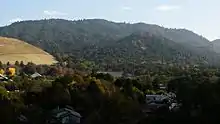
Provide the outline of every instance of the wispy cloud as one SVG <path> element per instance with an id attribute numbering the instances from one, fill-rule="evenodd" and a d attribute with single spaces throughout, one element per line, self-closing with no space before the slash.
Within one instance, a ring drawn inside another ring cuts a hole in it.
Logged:
<path id="1" fill-rule="evenodd" d="M 127 10 L 132 10 L 132 8 L 128 6 L 124 6 L 123 5 L 122 10 L 129 11 Z"/>
<path id="2" fill-rule="evenodd" d="M 161 6 L 157 6 L 156 9 L 156 10 L 161 11 L 170 11 L 180 9 L 182 7 L 175 5 L 159 5 Z"/>
<path id="3" fill-rule="evenodd" d="M 9 20 L 10 23 L 19 22 L 23 20 L 20 18 L 16 18 Z"/>
<path id="4" fill-rule="evenodd" d="M 69 15 L 67 13 L 59 12 L 60 11 L 56 11 L 52 10 L 54 11 L 49 10 L 45 10 L 43 13 L 46 15 L 51 16 L 62 16 Z"/>

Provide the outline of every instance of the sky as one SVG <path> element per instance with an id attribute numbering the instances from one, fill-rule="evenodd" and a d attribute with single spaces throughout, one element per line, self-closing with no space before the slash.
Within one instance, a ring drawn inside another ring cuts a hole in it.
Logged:
<path id="1" fill-rule="evenodd" d="M 17 21 L 30 20 L 36 20 L 48 18 L 59 18 L 71 20 L 84 19 L 100 18 L 118 22 L 127 22 L 131 23 L 142 22 L 150 24 L 155 24 L 169 28 L 185 28 L 193 31 L 211 40 L 215 39 L 220 38 L 220 6 L 220 0 L 0 0 L 0 6 L 1 4 L 0 13 L 1 16 L 0 21 L 0 26 L 5 26 Z"/>

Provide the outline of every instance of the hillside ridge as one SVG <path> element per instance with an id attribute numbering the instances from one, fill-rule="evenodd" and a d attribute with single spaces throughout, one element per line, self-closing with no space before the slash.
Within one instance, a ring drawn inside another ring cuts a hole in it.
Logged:
<path id="1" fill-rule="evenodd" d="M 207 39 L 202 36 L 195 33 L 191 31 L 184 29 L 174 29 L 161 27 L 161 26 L 142 23 L 133 23 L 135 24 L 113 22 L 111 21 L 100 19 L 88 19 L 73 21 L 61 19 L 49 19 L 45 20 L 37 20 L 17 22 L 5 27 L 0 28 L 0 36 L 10 37 L 22 40 L 28 43 L 38 47 L 56 56 L 57 53 L 70 54 L 81 59 L 93 60 L 98 58 L 102 58 L 110 52 L 108 62 L 111 62 L 110 58 L 114 58 L 114 56 L 118 56 L 123 55 L 123 52 L 135 52 L 137 49 L 134 47 L 126 51 L 122 51 L 118 48 L 125 47 L 126 43 L 118 44 L 118 41 L 124 39 L 123 42 L 127 42 L 125 40 L 127 37 L 127 40 L 135 38 L 135 33 L 143 32 L 147 32 L 155 37 L 157 37 L 156 40 L 161 42 L 165 40 L 168 45 L 165 46 L 167 50 L 162 52 L 168 52 L 162 54 L 167 55 L 171 54 L 173 56 L 169 56 L 169 59 L 177 58 L 173 51 L 178 51 L 179 48 L 181 48 L 180 53 L 185 56 L 185 49 L 187 52 L 187 56 L 196 56 L 192 58 L 199 58 L 198 62 L 201 62 L 201 57 L 205 61 L 211 60 L 213 58 L 217 58 L 217 53 L 213 50 L 212 43 Z M 152 53 L 152 55 L 147 55 L 150 57 L 155 58 L 155 52 L 159 51 L 159 42 L 149 42 L 152 45 L 148 45 L 153 49 L 148 49 L 148 53 Z M 151 41 L 150 36 L 141 37 L 139 34 L 137 39 L 143 39 L 142 45 L 149 41 L 144 39 L 150 38 Z M 90 56 L 89 52 L 95 53 L 101 56 Z M 116 50 L 118 55 L 111 54 L 111 52 Z M 139 56 L 140 53 L 136 53 L 136 56 Z M 143 46 L 142 49 L 146 49 Z M 171 48 L 173 47 L 179 47 L 177 48 Z M 131 59 L 127 58 L 129 61 Z"/>

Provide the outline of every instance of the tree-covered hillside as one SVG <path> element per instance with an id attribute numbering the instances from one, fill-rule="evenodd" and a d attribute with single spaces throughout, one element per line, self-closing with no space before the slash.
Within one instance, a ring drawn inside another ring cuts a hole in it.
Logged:
<path id="1" fill-rule="evenodd" d="M 115 58 L 120 58 L 125 60 L 122 61 L 129 61 L 126 58 L 130 57 L 136 59 L 131 61 L 138 61 L 143 58 L 145 59 L 152 60 L 156 58 L 160 61 L 164 61 L 160 59 L 162 58 L 168 61 L 176 59 L 177 55 L 184 55 L 184 57 L 180 57 L 181 59 L 185 57 L 192 62 L 190 55 L 197 59 L 197 61 L 204 63 L 204 61 L 209 63 L 213 63 L 218 60 L 213 60 L 213 58 L 218 58 L 216 53 L 213 51 L 211 43 L 207 39 L 192 32 L 184 29 L 171 29 L 165 28 L 155 25 L 146 24 L 142 23 L 131 24 L 125 23 L 119 23 L 111 22 L 106 20 L 98 19 L 94 19 L 71 21 L 59 19 L 50 19 L 48 20 L 43 20 L 29 21 L 17 22 L 5 27 L 0 28 L 0 36 L 12 37 L 20 39 L 39 47 L 53 54 L 54 55 L 58 53 L 65 53 L 71 54 L 76 57 L 80 59 L 85 58 L 89 60 L 100 61 L 104 61 L 99 59 L 108 58 L 109 62 L 115 61 Z M 145 35 L 147 36 L 133 35 L 141 32 L 145 32 L 142 35 L 147 32 L 154 36 Z M 137 50 L 137 44 L 145 46 L 140 46 L 140 49 Z M 126 56 L 130 53 L 133 53 L 128 56 Z M 160 46 L 163 44 L 163 47 Z M 144 47 L 148 47 L 147 49 Z"/>
<path id="2" fill-rule="evenodd" d="M 217 40 L 212 41 L 213 47 L 214 45 L 214 50 L 218 53 L 220 53 L 220 39 L 215 39 Z"/>
<path id="3" fill-rule="evenodd" d="M 189 50 L 184 48 L 180 45 L 172 41 L 165 38 L 156 36 L 149 33 L 143 32 L 139 33 L 134 33 L 117 41 L 117 42 L 113 43 L 110 45 L 102 47 L 100 46 L 87 47 L 86 50 L 84 48 L 81 52 L 81 54 L 84 50 L 84 55 L 86 59 L 88 59 L 92 58 L 93 61 L 105 61 L 105 63 L 107 63 L 111 61 L 116 63 L 120 63 L 121 61 L 121 64 L 127 61 L 128 62 L 133 62 L 137 64 L 146 63 L 144 64 L 154 61 L 158 61 L 171 62 L 182 59 L 190 60 L 193 53 Z"/>
<path id="4" fill-rule="evenodd" d="M 62 44 L 66 43 L 67 45 L 75 43 L 75 44 L 79 45 L 79 43 L 83 44 L 84 43 L 93 43 L 109 41 L 114 41 L 138 31 L 150 32 L 155 35 L 162 36 L 174 41 L 175 42 L 183 43 L 187 43 L 188 45 L 195 44 L 198 46 L 205 46 L 209 44 L 208 40 L 190 31 L 183 29 L 169 29 L 161 27 L 156 25 L 152 25 L 141 23 L 134 24 L 120 23 L 116 23 L 104 20 L 98 19 L 82 20 L 74 21 L 70 21 L 58 19 L 52 19 L 48 20 L 27 21 L 14 23 L 11 25 L 1 28 L 0 35 L 4 36 L 15 37 L 45 48 L 49 48 L 50 45 L 59 45 L 61 48 L 64 47 Z M 64 49 L 67 50 L 69 49 Z"/>

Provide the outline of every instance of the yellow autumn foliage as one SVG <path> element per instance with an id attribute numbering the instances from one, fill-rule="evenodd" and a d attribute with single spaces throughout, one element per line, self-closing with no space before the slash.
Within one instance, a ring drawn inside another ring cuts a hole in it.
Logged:
<path id="1" fill-rule="evenodd" d="M 16 69 L 14 68 L 8 68 L 9 77 L 10 76 L 14 76 L 16 73 Z"/>
<path id="2" fill-rule="evenodd" d="M 99 79 L 97 79 L 94 77 L 89 77 L 90 81 L 96 83 L 93 85 L 96 85 L 98 89 L 102 94 L 109 95 L 111 94 L 109 90 L 109 87 Z"/>
<path id="3" fill-rule="evenodd" d="M 6 72 L 2 69 L 0 69 L 0 74 L 4 75 L 5 73 Z"/>
<path id="4" fill-rule="evenodd" d="M 99 89 L 103 94 L 106 92 L 105 89 L 105 87 L 98 78 L 97 80 L 96 78 L 95 82 Z"/>

